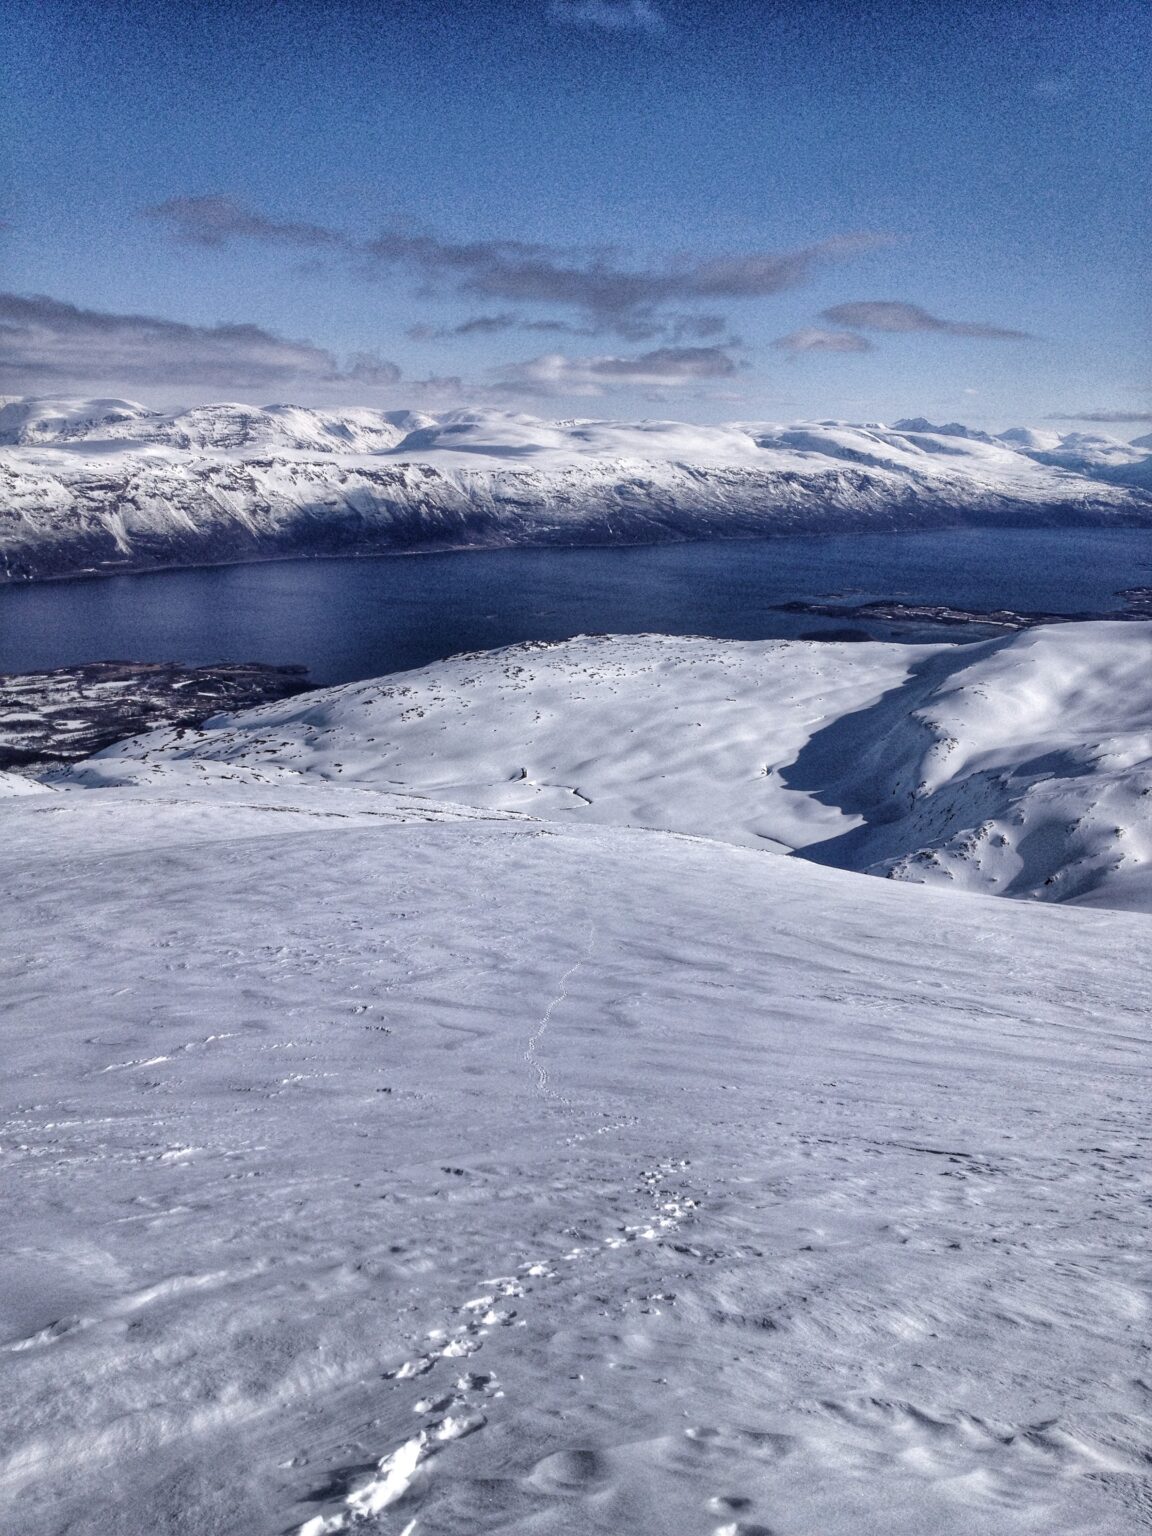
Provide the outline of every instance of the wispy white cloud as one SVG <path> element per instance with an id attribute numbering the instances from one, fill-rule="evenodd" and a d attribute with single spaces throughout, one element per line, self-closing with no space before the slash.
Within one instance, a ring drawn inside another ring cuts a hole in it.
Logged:
<path id="1" fill-rule="evenodd" d="M 530 319 L 518 313 L 478 314 L 452 325 L 437 325 L 421 322 L 409 327 L 406 333 L 409 338 L 418 341 L 439 341 L 516 332 L 591 338 L 610 332 L 635 342 L 661 339 L 677 345 L 692 341 L 700 341 L 723 337 L 727 327 L 723 316 L 706 313 L 668 313 L 650 320 L 622 319 L 605 323 L 575 323 L 561 319 Z M 729 336 L 725 344 L 736 345 L 736 341 Z"/>
<path id="2" fill-rule="evenodd" d="M 1077 93 L 1077 81 L 1070 72 L 1039 77 L 1031 83 L 1031 94 L 1044 100 L 1056 102 L 1070 98 Z"/>
<path id="3" fill-rule="evenodd" d="M 549 19 L 560 24 L 617 33 L 632 32 L 659 34 L 667 30 L 667 24 L 660 10 L 648 0 L 553 0 L 546 11 Z"/>
<path id="4" fill-rule="evenodd" d="M 144 210 L 146 216 L 167 222 L 179 237 L 186 242 L 211 247 L 221 247 L 238 239 L 253 239 L 295 247 L 318 248 L 344 248 L 348 241 L 340 232 L 309 222 L 274 220 L 229 198 L 215 195 L 188 197 L 174 197 Z"/>
<path id="5" fill-rule="evenodd" d="M 796 356 L 808 353 L 861 353 L 875 350 L 874 344 L 866 338 L 849 331 L 831 330 L 810 327 L 798 330 L 776 339 L 771 344 L 774 348 Z"/>
<path id="6" fill-rule="evenodd" d="M 513 392 L 558 395 L 596 396 L 618 387 L 681 387 L 719 379 L 731 379 L 742 367 L 723 347 L 671 347 L 658 349 L 630 357 L 607 355 L 575 358 L 561 353 L 546 354 L 503 367 L 499 372 L 502 387 Z"/>

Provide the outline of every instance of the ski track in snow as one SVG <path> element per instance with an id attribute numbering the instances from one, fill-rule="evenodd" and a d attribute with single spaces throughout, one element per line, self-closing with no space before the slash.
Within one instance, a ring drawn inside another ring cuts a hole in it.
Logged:
<path id="1" fill-rule="evenodd" d="M 591 958 L 595 941 L 595 928 L 590 919 L 586 926 L 586 943 L 583 951 L 562 975 L 556 995 L 550 1000 L 537 1027 L 529 1038 L 524 1056 L 534 1074 L 536 1091 L 541 1097 L 552 1098 L 558 1097 L 550 1085 L 550 1075 L 547 1067 L 540 1055 L 540 1048 L 554 1013 L 567 999 L 567 989 L 569 981 Z"/>

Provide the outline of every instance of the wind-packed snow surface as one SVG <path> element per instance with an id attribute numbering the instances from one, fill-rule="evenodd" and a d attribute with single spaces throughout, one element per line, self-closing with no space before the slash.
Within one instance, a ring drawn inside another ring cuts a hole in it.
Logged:
<path id="1" fill-rule="evenodd" d="M 169 764 L 152 787 L 88 789 L 4 800 L 0 855 L 4 997 L 0 1130 L 5 1186 L 0 1271 L 0 1501 L 19 1536 L 271 1536 L 344 1532 L 401 1536 L 928 1536 L 1136 1536 L 1149 1522 L 1148 919 L 1130 913 L 1001 901 L 870 879 L 710 838 L 524 817 L 308 780 L 261 785 L 245 766 Z"/>
<path id="2" fill-rule="evenodd" d="M 660 828 L 788 852 L 858 871 L 996 894 L 1152 910 L 1152 623 L 1096 622 L 1046 626 L 975 645 L 918 646 L 880 643 L 736 642 L 659 636 L 582 638 L 558 645 L 533 643 L 450 660 L 407 674 L 319 691 L 211 722 L 199 731 L 165 729 L 125 742 L 71 772 L 71 783 L 162 783 L 164 771 L 218 773 L 237 766 L 262 778 L 409 790 L 446 800 L 573 821 Z"/>
<path id="3" fill-rule="evenodd" d="M 165 415 L 127 401 L 27 399 L 0 407 L 0 576 L 12 580 L 90 571 L 305 555 L 524 544 L 622 543 L 789 532 L 1007 525 L 1152 523 L 1152 461 L 1147 446 L 1098 436 L 1010 430 L 997 438 L 956 424 L 745 423 L 711 427 L 664 421 L 545 420 L 493 410 L 441 414 L 218 404 Z"/>

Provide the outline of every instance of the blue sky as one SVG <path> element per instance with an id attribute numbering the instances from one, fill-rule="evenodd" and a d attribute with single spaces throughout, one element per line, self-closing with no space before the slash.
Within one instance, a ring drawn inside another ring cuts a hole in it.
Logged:
<path id="1" fill-rule="evenodd" d="M 692 3 L 688 0 L 505 0 L 504 4 L 272 0 L 185 4 L 0 0 L 6 58 L 0 65 L 0 392 L 120 393 L 162 405 L 221 398 L 444 408 L 489 403 L 546 414 L 889 419 L 912 414 L 998 426 L 1066 416 L 1069 430 L 1098 414 L 1118 436 L 1145 432 L 1152 417 L 1149 209 L 1152 205 L 1152 7 L 1144 0 L 1029 4 Z"/>

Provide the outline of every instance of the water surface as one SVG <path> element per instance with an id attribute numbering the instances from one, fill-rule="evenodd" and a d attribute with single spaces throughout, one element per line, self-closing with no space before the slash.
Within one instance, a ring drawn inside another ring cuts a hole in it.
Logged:
<path id="1" fill-rule="evenodd" d="M 281 562 L 113 576 L 0 589 L 0 671 L 19 672 L 100 660 L 259 661 L 305 663 L 318 683 L 341 682 L 418 666 L 457 652 L 584 633 L 655 631 L 754 639 L 855 631 L 886 639 L 975 639 L 993 631 L 838 619 L 776 612 L 773 605 L 790 601 L 893 599 L 953 605 L 981 611 L 1108 612 L 1122 607 L 1116 589 L 1152 583 L 1152 530 L 979 530 L 945 532 L 772 537 L 764 540 L 620 548 L 528 549 Z"/>

